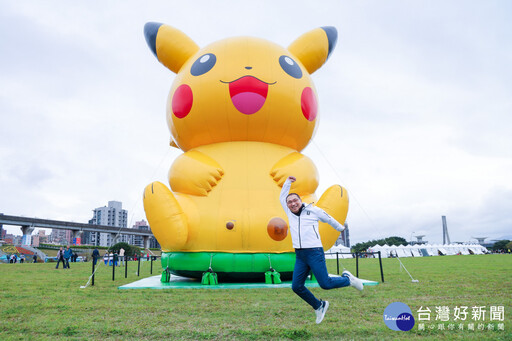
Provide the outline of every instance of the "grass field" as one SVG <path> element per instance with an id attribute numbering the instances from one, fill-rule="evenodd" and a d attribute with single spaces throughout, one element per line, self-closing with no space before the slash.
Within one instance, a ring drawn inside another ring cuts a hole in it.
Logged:
<path id="1" fill-rule="evenodd" d="M 107 340 L 211 339 L 216 340 L 276 340 L 284 339 L 335 340 L 353 339 L 358 340 L 407 339 L 512 340 L 512 255 L 472 255 L 401 259 L 418 283 L 412 283 L 407 273 L 401 270 L 397 259 L 383 259 L 385 282 L 375 286 L 366 287 L 362 294 L 349 287 L 327 291 L 317 288 L 312 289 L 313 293 L 331 303 L 324 321 L 319 325 L 314 324 L 314 311 L 289 289 L 247 289 L 225 290 L 198 289 L 150 290 L 117 290 L 118 286 L 137 280 L 135 261 L 129 265 L 128 278 L 124 279 L 124 269 L 116 271 L 116 279 L 113 283 L 111 268 L 103 267 L 98 270 L 94 287 L 79 288 L 87 283 L 92 263 L 75 263 L 70 270 L 54 269 L 55 263 L 39 264 L 0 264 L 0 340 L 50 339 Z M 412 310 L 416 323 L 413 329 L 407 332 L 394 331 L 387 328 L 383 321 L 383 312 L 387 305 L 398 301 L 407 304 Z M 361 259 L 360 264 L 360 277 L 380 281 L 378 259 Z M 464 330 L 459 330 L 459 321 L 454 321 L 452 310 L 462 306 L 468 306 L 468 318 L 462 321 Z M 471 321 L 472 306 L 484 306 L 487 312 L 484 321 Z M 504 306 L 504 321 L 490 321 L 490 306 Z M 449 322 L 436 321 L 436 305 L 450 308 Z M 430 321 L 418 321 L 418 309 L 428 307 L 431 311 Z M 355 260 L 342 260 L 344 266 L 355 274 Z M 149 264 L 143 264 L 140 278 L 149 276 Z M 336 260 L 328 260 L 330 273 L 336 273 Z M 154 276 L 162 269 L 155 263 Z M 474 330 L 468 330 L 469 323 L 474 323 Z M 420 322 L 424 324 L 425 330 L 419 330 Z M 498 330 L 500 322 L 504 330 Z"/>

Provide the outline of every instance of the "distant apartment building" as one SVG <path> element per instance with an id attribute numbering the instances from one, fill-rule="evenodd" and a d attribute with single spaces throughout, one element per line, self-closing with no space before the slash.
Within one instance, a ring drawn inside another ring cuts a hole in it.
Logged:
<path id="1" fill-rule="evenodd" d="M 22 240 L 22 236 L 6 233 L 3 240 L 5 244 L 17 245 L 21 245 Z"/>
<path id="2" fill-rule="evenodd" d="M 141 236 L 130 236 L 132 240 L 130 244 L 138 246 L 142 248 L 144 247 L 144 238 Z M 132 228 L 146 230 L 151 230 L 149 224 L 144 220 L 142 220 L 135 223 Z M 149 237 L 149 248 L 160 248 L 160 245 L 154 236 Z"/>
<path id="3" fill-rule="evenodd" d="M 109 226 L 122 227 L 127 228 L 128 211 L 122 208 L 122 202 L 116 201 L 109 201 L 107 206 L 97 208 L 93 210 L 93 218 L 89 220 L 89 224 Z M 94 232 L 84 231 L 82 238 L 82 244 L 101 246 L 112 246 L 111 233 L 106 233 Z"/>
<path id="4" fill-rule="evenodd" d="M 49 237 L 49 239 L 52 244 L 65 245 L 71 245 L 72 233 L 72 231 L 70 230 L 52 229 L 52 231 Z"/>
<path id="5" fill-rule="evenodd" d="M 47 236 L 45 230 L 39 229 L 36 234 L 35 232 L 32 236 L 32 246 L 37 247 L 38 247 L 43 243 L 48 243 L 48 238 L 51 236 Z"/>

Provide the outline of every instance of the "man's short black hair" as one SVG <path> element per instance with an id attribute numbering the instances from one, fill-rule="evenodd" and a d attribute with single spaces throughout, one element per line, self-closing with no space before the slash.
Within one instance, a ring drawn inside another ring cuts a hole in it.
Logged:
<path id="1" fill-rule="evenodd" d="M 297 193 L 289 193 L 286 198 L 286 202 L 288 198 L 293 195 L 297 196 L 301 201 L 301 199 L 300 195 L 297 194 Z"/>

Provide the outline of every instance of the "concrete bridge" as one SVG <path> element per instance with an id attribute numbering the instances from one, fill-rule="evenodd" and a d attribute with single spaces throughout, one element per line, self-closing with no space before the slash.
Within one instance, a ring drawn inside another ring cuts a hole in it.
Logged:
<path id="1" fill-rule="evenodd" d="M 72 230 L 72 238 L 79 238 L 84 231 L 107 233 L 111 234 L 112 243 L 115 244 L 120 236 L 121 235 L 135 235 L 143 237 L 144 248 L 149 248 L 149 238 L 153 235 L 151 231 L 131 228 L 123 228 L 112 226 L 98 225 L 45 219 L 6 215 L 0 213 L 0 225 L 5 225 L 20 226 L 23 234 L 22 245 L 31 245 L 31 235 L 36 227 L 41 228 L 57 229 Z"/>

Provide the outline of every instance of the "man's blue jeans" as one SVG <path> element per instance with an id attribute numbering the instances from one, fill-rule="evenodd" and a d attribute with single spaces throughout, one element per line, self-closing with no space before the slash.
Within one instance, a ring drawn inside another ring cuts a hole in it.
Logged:
<path id="1" fill-rule="evenodd" d="M 326 266 L 325 256 L 323 248 L 319 247 L 317 248 L 295 249 L 296 257 L 295 267 L 293 272 L 292 289 L 293 291 L 316 310 L 321 306 L 321 303 L 304 285 L 308 275 L 312 271 L 321 288 L 326 290 L 348 286 L 350 282 L 349 278 L 345 276 L 339 277 L 329 277 Z"/>

